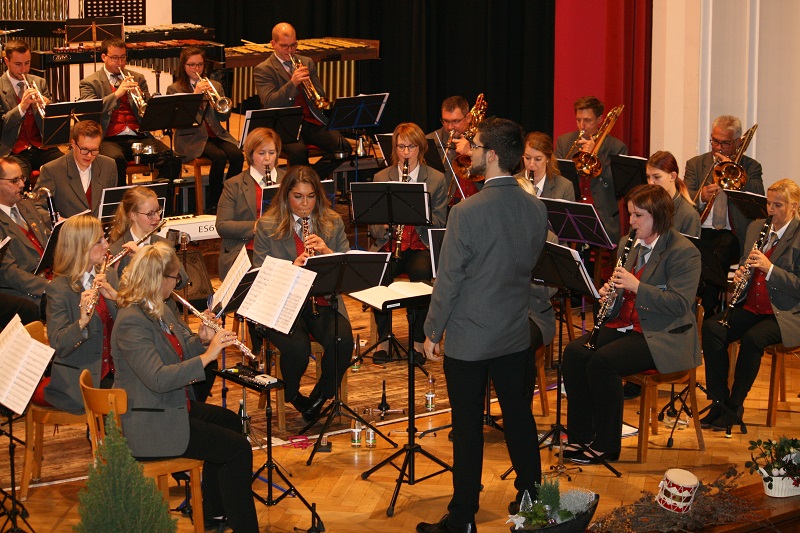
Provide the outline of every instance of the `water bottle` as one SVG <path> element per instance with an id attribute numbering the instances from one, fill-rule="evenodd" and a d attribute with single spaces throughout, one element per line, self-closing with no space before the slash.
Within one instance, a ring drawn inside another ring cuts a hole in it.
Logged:
<path id="1" fill-rule="evenodd" d="M 362 427 L 360 422 L 355 419 L 351 424 L 351 447 L 360 447 L 362 438 Z"/>
<path id="2" fill-rule="evenodd" d="M 365 432 L 365 444 L 366 448 L 376 448 L 376 435 L 375 431 L 371 426 L 374 422 L 374 418 L 370 415 L 370 426 L 367 426 Z"/>
<path id="3" fill-rule="evenodd" d="M 435 386 L 435 378 L 431 375 L 429 375 L 428 383 L 427 388 L 425 395 L 425 406 L 427 411 L 431 411 L 435 410 L 436 397 Z"/>

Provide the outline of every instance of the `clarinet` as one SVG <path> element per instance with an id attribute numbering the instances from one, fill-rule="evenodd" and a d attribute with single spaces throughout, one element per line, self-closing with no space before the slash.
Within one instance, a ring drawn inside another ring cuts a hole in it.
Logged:
<path id="1" fill-rule="evenodd" d="M 396 245 L 393 257 L 397 260 L 399 260 L 400 256 L 402 240 L 403 235 L 405 226 L 404 224 L 399 224 L 396 228 Z M 401 182 L 408 182 L 410 178 L 409 173 L 409 165 L 407 157 L 404 161 L 401 178 Z"/>
<path id="2" fill-rule="evenodd" d="M 619 294 L 612 280 L 608 281 L 611 290 L 602 303 L 596 317 L 595 324 L 588 340 L 583 346 L 591 350 L 596 350 L 599 333 L 601 329 L 609 319 Z M 626 262 L 636 236 L 636 228 L 631 228 L 626 244 L 616 263 L 615 268 L 623 267 Z"/>
<path id="3" fill-rule="evenodd" d="M 309 217 L 301 217 L 302 239 L 305 246 L 305 253 L 310 257 L 315 256 L 315 251 L 312 247 L 305 245 L 308 238 L 311 234 L 310 230 Z M 313 318 L 319 317 L 319 311 L 317 307 L 316 300 L 314 296 L 310 296 L 310 300 Z"/>
<path id="4" fill-rule="evenodd" d="M 718 321 L 720 325 L 730 329 L 729 322 L 735 305 L 738 304 L 749 282 L 752 272 L 752 266 L 747 266 L 739 282 L 735 285 L 730 302 L 723 312 L 722 318 Z M 768 216 L 766 219 L 759 235 L 750 251 L 761 250 L 766 242 L 773 216 Z"/>

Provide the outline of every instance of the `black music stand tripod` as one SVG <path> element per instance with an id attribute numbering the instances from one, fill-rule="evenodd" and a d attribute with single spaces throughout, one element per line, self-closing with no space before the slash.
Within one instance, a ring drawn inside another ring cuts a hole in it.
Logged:
<path id="1" fill-rule="evenodd" d="M 374 472 L 388 465 L 396 468 L 399 472 L 392 498 L 386 512 L 387 516 L 393 516 L 396 503 L 402 484 L 412 485 L 448 471 L 452 471 L 452 467 L 423 448 L 416 441 L 415 412 L 415 363 L 413 355 L 413 338 L 409 335 L 408 366 L 408 421 L 407 436 L 408 442 L 399 450 L 377 465 L 361 474 L 362 479 L 366 479 Z M 415 456 L 418 453 L 439 465 L 441 469 L 417 479 L 415 475 Z M 408 314 L 409 330 L 416 319 L 416 315 L 420 308 L 428 307 L 430 300 L 430 296 L 423 297 L 415 297 L 408 299 L 407 310 Z M 398 467 L 393 461 L 400 456 L 404 457 L 402 466 Z"/>
<path id="2" fill-rule="evenodd" d="M 15 457 L 16 439 L 13 435 L 13 412 L 9 409 L 0 404 L 0 415 L 7 417 L 7 422 L 8 430 L 0 429 L 0 436 L 6 435 L 9 439 L 8 452 L 10 468 L 10 494 L 0 487 L 0 518 L 4 515 L 7 517 L 0 531 L 14 533 L 26 531 L 19 527 L 19 521 L 22 521 L 31 533 L 35 532 L 26 519 L 29 515 L 27 510 L 22 503 L 17 500 L 16 495 L 15 466 Z M 10 506 L 5 503 L 10 501 Z"/>
<path id="3" fill-rule="evenodd" d="M 341 399 L 341 384 L 338 379 L 339 371 L 338 367 L 339 331 L 338 295 L 347 292 L 354 292 L 379 285 L 383 276 L 388 260 L 388 253 L 359 253 L 357 254 L 334 254 L 318 256 L 309 258 L 304 268 L 317 273 L 311 293 L 312 297 L 316 295 L 329 295 L 329 302 L 334 312 L 334 331 L 337 339 L 334 345 L 334 373 L 337 378 L 333 401 L 320 413 L 320 417 L 301 429 L 300 434 L 304 433 L 316 424 L 318 420 L 328 414 L 320 431 L 320 438 L 316 439 L 311 453 L 306 464 L 310 466 L 322 443 L 322 436 L 332 424 L 334 417 L 345 417 L 358 422 L 374 431 L 396 449 L 397 444 L 361 416 Z"/>

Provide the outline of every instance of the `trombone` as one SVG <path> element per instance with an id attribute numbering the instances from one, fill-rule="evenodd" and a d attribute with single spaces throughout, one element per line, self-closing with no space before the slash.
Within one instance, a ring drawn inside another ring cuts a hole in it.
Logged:
<path id="1" fill-rule="evenodd" d="M 35 91 L 35 98 L 34 106 L 40 115 L 43 120 L 45 117 L 45 100 L 39 89 L 34 81 L 32 80 L 29 82 L 23 74 L 22 80 L 25 85 L 25 90 L 33 88 Z"/>
<path id="2" fill-rule="evenodd" d="M 198 80 L 201 82 L 207 82 L 210 88 L 204 91 L 206 97 L 214 108 L 218 113 L 225 114 L 231 111 L 233 105 L 231 99 L 220 95 L 211 82 L 207 77 L 202 77 Z"/>

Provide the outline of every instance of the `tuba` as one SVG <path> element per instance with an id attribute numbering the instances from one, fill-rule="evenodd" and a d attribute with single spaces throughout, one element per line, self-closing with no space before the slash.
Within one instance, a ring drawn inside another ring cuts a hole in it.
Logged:
<path id="1" fill-rule="evenodd" d="M 331 102 L 325 97 L 320 95 L 310 78 L 303 81 L 303 88 L 306 99 L 309 104 L 321 110 L 328 110 L 331 106 Z M 294 55 L 290 55 L 290 60 L 296 70 L 304 66 L 299 59 L 297 59 Z"/>
<path id="2" fill-rule="evenodd" d="M 593 137 L 595 144 L 591 152 L 578 151 L 572 158 L 579 176 L 594 178 L 600 175 L 602 171 L 602 165 L 597 156 L 599 150 L 606 137 L 619 117 L 624 107 L 624 103 L 612 109 L 607 115 L 597 132 Z M 575 146 L 582 136 L 580 134 L 573 146 Z"/>
<path id="3" fill-rule="evenodd" d="M 717 161 L 712 168 L 711 174 L 714 176 L 714 181 L 718 184 L 725 190 L 742 190 L 746 184 L 747 178 L 747 174 L 740 162 L 741 158 L 748 147 L 759 125 L 755 123 L 740 139 L 740 143 L 732 161 Z M 707 204 L 701 215 L 701 223 L 705 221 L 711 212 L 716 198 L 720 190 L 717 190 Z"/>

